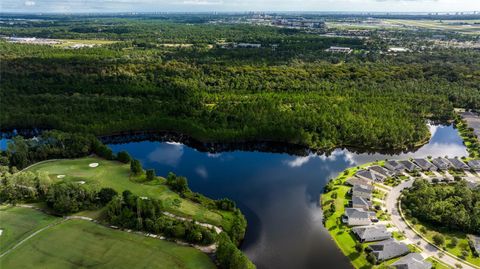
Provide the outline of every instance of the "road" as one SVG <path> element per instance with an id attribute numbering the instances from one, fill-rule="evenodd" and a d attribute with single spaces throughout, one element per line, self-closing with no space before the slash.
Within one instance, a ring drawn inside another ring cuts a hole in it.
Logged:
<path id="1" fill-rule="evenodd" d="M 456 264 L 461 264 L 462 268 L 469 269 L 476 269 L 476 267 L 473 267 L 454 258 L 446 254 L 441 257 L 440 258 L 438 254 L 441 252 L 446 253 L 439 250 L 436 247 L 429 243 L 418 235 L 412 230 L 408 226 L 401 216 L 397 208 L 397 202 L 402 190 L 406 188 L 410 188 L 415 180 L 409 180 L 403 182 L 394 188 L 387 194 L 386 203 L 385 205 L 388 211 L 391 215 L 391 221 L 400 231 L 404 232 L 405 237 L 414 243 L 420 242 L 420 245 L 417 245 L 423 250 L 422 255 L 426 257 L 434 256 L 442 262 L 454 268 Z"/>

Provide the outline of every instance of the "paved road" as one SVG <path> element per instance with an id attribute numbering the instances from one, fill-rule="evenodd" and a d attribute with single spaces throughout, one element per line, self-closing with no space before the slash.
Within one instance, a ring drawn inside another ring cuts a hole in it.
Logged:
<path id="1" fill-rule="evenodd" d="M 419 247 L 423 249 L 422 255 L 425 257 L 434 256 L 442 262 L 455 268 L 455 264 L 462 264 L 462 268 L 467 269 L 475 269 L 475 268 L 459 261 L 452 257 L 445 254 L 443 257 L 439 257 L 438 255 L 441 251 L 416 234 L 413 230 L 411 230 L 400 215 L 396 205 L 399 198 L 403 189 L 408 188 L 412 186 L 414 180 L 409 180 L 403 182 L 399 185 L 395 187 L 387 194 L 386 203 L 386 207 L 388 211 L 391 215 L 391 221 L 400 231 L 405 232 L 405 237 L 414 243 L 420 242 Z"/>

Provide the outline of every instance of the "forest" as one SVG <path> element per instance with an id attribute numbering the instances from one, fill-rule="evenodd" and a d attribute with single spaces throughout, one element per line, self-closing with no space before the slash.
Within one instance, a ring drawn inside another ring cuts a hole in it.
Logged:
<path id="1" fill-rule="evenodd" d="M 420 220 L 431 224 L 439 228 L 443 227 L 455 231 L 459 231 L 467 233 L 479 234 L 480 228 L 480 188 L 470 189 L 464 181 L 457 182 L 452 185 L 439 184 L 435 185 L 430 184 L 425 180 L 416 180 L 412 188 L 407 190 L 402 198 L 402 206 L 406 214 Z"/>
<path id="2" fill-rule="evenodd" d="M 54 18 L 0 27 L 0 34 L 8 36 L 22 36 L 65 39 L 90 39 L 111 40 L 115 43 L 90 48 L 72 49 L 63 47 L 0 42 L 1 77 L 0 98 L 2 130 L 39 128 L 88 133 L 99 136 L 137 131 L 171 131 L 187 135 L 201 142 L 283 142 L 309 147 L 316 150 L 328 150 L 338 147 L 351 147 L 374 150 L 405 150 L 421 145 L 430 137 L 425 123 L 430 120 L 441 122 L 453 120 L 453 107 L 480 108 L 480 70 L 480 51 L 453 49 L 433 49 L 427 52 L 412 52 L 400 55 L 384 54 L 388 44 L 383 33 L 372 32 L 368 40 L 324 36 L 299 30 L 247 25 L 210 24 L 200 20 L 188 23 L 170 18 L 146 18 L 142 19 L 106 18 Z M 333 45 L 355 48 L 352 54 L 332 54 L 324 50 Z M 238 42 L 260 43 L 262 48 L 230 48 L 220 44 Z"/>

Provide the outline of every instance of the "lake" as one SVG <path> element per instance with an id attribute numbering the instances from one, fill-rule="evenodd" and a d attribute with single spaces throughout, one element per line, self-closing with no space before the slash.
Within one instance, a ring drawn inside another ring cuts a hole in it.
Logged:
<path id="1" fill-rule="evenodd" d="M 319 206 L 319 196 L 328 180 L 349 167 L 385 158 L 396 159 L 411 157 L 444 156 L 466 156 L 467 152 L 457 131 L 451 126 L 430 126 L 432 137 L 429 143 L 413 153 L 392 155 L 376 154 L 358 154 L 345 150 L 335 150 L 330 156 L 313 154 L 306 156 L 295 156 L 283 153 L 270 153 L 251 151 L 237 151 L 217 153 L 205 153 L 177 142 L 159 142 L 145 141 L 109 145 L 115 153 L 126 149 L 134 158 L 140 160 L 145 168 L 154 168 L 158 175 L 166 176 L 170 172 L 187 177 L 191 189 L 213 198 L 229 198 L 235 201 L 247 218 L 248 228 L 245 239 L 241 248 L 259 268 L 351 268 L 349 261 L 336 246 L 322 224 L 322 213 Z"/>

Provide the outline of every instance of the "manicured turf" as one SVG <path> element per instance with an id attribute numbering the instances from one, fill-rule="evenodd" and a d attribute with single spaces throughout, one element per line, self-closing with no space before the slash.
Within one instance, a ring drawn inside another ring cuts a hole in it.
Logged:
<path id="1" fill-rule="evenodd" d="M 229 229 L 232 212 L 213 211 L 189 200 L 183 199 L 177 194 L 173 192 L 163 183 L 163 179 L 155 180 L 151 182 L 138 182 L 138 178 L 130 178 L 130 165 L 94 157 L 85 158 L 70 160 L 62 160 L 40 163 L 29 168 L 28 171 L 39 172 L 47 172 L 51 178 L 57 181 L 74 182 L 79 182 L 83 181 L 87 184 L 97 184 L 101 187 L 111 187 L 120 193 L 125 190 L 129 190 L 133 193 L 139 196 L 144 196 L 156 199 L 161 199 L 164 205 L 168 211 L 177 215 L 191 217 L 197 221 L 209 223 Z M 99 166 L 94 168 L 88 166 L 92 163 L 99 163 Z M 181 202 L 179 206 L 174 202 L 179 199 Z M 58 178 L 57 175 L 64 175 L 64 178 Z"/>
<path id="2" fill-rule="evenodd" d="M 27 237 L 31 234 L 49 224 L 59 220 L 59 219 L 42 213 L 32 209 L 13 207 L 5 207 L 0 209 L 0 229 L 2 229 L 2 233 L 0 236 L 0 253 L 2 253 L 13 246 L 18 242 Z"/>
<path id="3" fill-rule="evenodd" d="M 147 268 L 216 268 L 208 256 L 193 248 L 180 246 L 174 243 L 110 229 L 91 222 L 80 220 L 68 220 L 45 230 L 30 239 L 16 249 L 0 259 L 0 268 L 5 269 L 11 269 L 46 268 L 50 269 L 63 268 Z"/>

